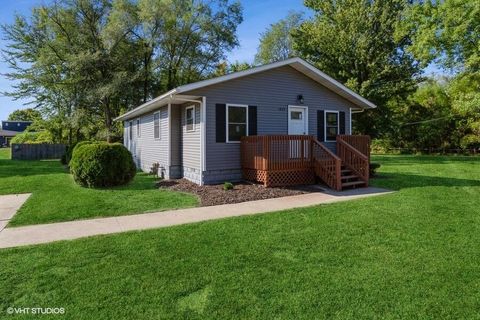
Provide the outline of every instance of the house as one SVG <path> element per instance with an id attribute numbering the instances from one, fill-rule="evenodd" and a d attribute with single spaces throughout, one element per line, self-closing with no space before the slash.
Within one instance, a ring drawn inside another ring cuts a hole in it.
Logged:
<path id="1" fill-rule="evenodd" d="M 29 121 L 2 121 L 1 123 L 0 136 L 0 147 L 5 146 L 9 146 L 10 142 L 11 139 L 16 135 L 26 130 L 26 128 L 33 122 Z"/>
<path id="2" fill-rule="evenodd" d="M 352 113 L 359 112 L 376 106 L 300 58 L 285 60 L 178 87 L 114 119 L 124 122 L 124 145 L 131 151 L 138 167 L 148 172 L 158 163 L 160 175 L 167 179 L 185 178 L 201 185 L 240 180 L 244 178 L 260 181 L 267 185 L 285 185 L 299 183 L 312 183 L 317 175 L 323 180 L 336 180 L 330 186 L 339 190 L 346 182 L 368 185 L 368 165 L 365 161 L 368 151 L 361 153 L 359 149 L 367 149 L 368 137 L 350 136 Z M 342 174 L 349 177 L 364 175 L 364 179 L 357 183 L 342 178 Z M 339 157 L 339 152 L 343 152 L 348 161 Z"/>

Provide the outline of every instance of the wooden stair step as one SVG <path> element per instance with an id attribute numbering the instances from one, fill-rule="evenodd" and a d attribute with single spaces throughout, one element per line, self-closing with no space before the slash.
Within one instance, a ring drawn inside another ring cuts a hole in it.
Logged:
<path id="1" fill-rule="evenodd" d="M 342 169 L 341 172 L 342 174 L 347 173 L 351 173 L 352 171 L 348 169 Z"/>
<path id="2" fill-rule="evenodd" d="M 355 175 L 347 175 L 343 176 L 343 175 L 341 176 L 342 180 L 345 180 L 357 178 L 358 180 L 359 176 Z"/>
<path id="3" fill-rule="evenodd" d="M 360 181 L 347 182 L 343 183 L 342 182 L 342 187 L 347 187 L 360 185 L 364 185 L 365 183 L 365 182 L 360 180 Z"/>

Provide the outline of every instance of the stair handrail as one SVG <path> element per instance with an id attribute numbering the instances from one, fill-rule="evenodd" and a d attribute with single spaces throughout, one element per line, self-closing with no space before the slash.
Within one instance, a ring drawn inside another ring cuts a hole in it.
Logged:
<path id="1" fill-rule="evenodd" d="M 366 156 L 370 159 L 370 136 L 366 135 L 338 135 L 337 137 L 349 144 L 356 149 Z"/>
<path id="2" fill-rule="evenodd" d="M 312 151 L 311 153 L 314 170 L 317 175 L 330 187 L 335 190 L 340 191 L 342 187 L 341 178 L 341 168 L 342 162 L 341 158 L 336 155 L 330 150 L 325 146 L 319 142 L 316 138 L 312 138 Z M 319 147 L 326 156 L 328 160 L 332 165 L 326 166 L 321 159 L 316 159 L 315 154 L 315 146 Z"/>
<path id="3" fill-rule="evenodd" d="M 350 144 L 340 137 L 337 137 L 337 152 L 340 156 L 344 165 L 354 172 L 357 175 L 364 180 L 367 185 L 369 180 L 369 158 L 364 154 Z M 353 157 L 345 155 L 342 156 L 343 151 L 342 147 L 343 147 L 356 157 L 360 159 L 363 165 L 359 168 L 353 161 Z"/>
<path id="4" fill-rule="evenodd" d="M 341 161 L 341 158 L 334 153 L 320 142 L 318 139 L 313 137 L 312 139 L 315 144 L 317 145 L 331 157 L 337 160 Z"/>

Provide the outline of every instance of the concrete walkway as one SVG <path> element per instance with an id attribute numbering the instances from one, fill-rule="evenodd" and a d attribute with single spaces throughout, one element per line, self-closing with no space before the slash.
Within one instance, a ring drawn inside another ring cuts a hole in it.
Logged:
<path id="1" fill-rule="evenodd" d="M 6 195 L 0 196 L 0 232 L 5 228 L 10 220 L 30 196 L 32 194 L 20 194 L 16 195 Z"/>
<path id="2" fill-rule="evenodd" d="M 46 243 L 62 240 L 70 240 L 85 237 L 131 231 L 166 227 L 203 221 L 232 217 L 270 212 L 349 200 L 391 193 L 390 190 L 375 188 L 363 188 L 339 192 L 330 191 L 291 196 L 287 197 L 208 207 L 200 207 L 142 214 L 74 221 L 3 229 L 0 233 L 0 248 L 5 248 Z"/>

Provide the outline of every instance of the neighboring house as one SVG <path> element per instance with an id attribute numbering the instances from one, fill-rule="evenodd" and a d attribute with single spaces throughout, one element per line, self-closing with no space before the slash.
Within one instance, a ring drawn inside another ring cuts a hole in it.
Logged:
<path id="1" fill-rule="evenodd" d="M 1 123 L 0 136 L 0 147 L 5 146 L 9 146 L 10 144 L 10 140 L 16 135 L 26 130 L 26 128 L 33 122 L 29 121 L 2 121 Z"/>
<path id="2" fill-rule="evenodd" d="M 300 58 L 292 58 L 286 60 L 178 87 L 114 119 L 124 122 L 124 144 L 132 153 L 138 167 L 147 172 L 158 162 L 160 169 L 160 174 L 167 179 L 184 178 L 199 184 L 210 184 L 242 180 L 241 147 L 241 138 L 245 136 L 290 135 L 293 139 L 298 135 L 310 135 L 315 137 L 331 151 L 326 151 L 332 158 L 331 152 L 336 152 L 336 136 L 341 134 L 350 135 L 352 113 L 376 106 Z M 304 150 L 305 143 L 302 147 L 302 155 L 310 158 L 314 156 Z M 289 150 L 285 157 L 299 159 L 292 156 L 296 151 Z"/>

